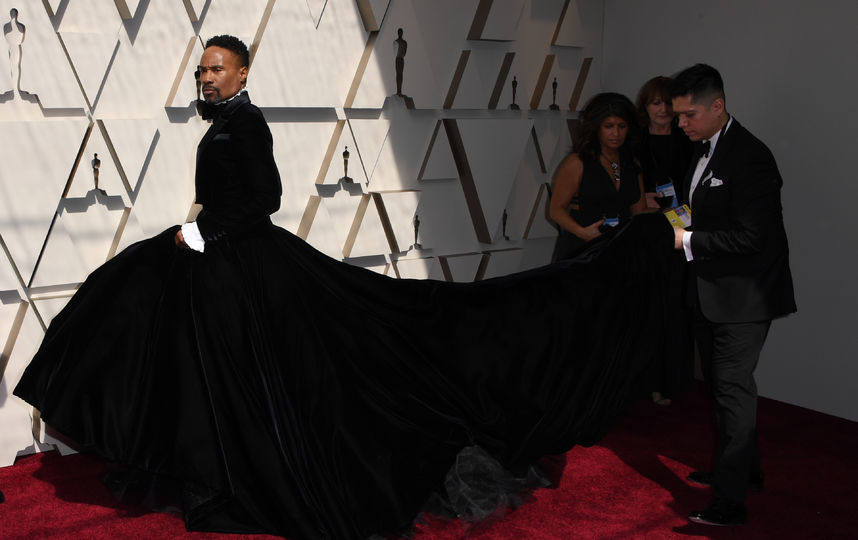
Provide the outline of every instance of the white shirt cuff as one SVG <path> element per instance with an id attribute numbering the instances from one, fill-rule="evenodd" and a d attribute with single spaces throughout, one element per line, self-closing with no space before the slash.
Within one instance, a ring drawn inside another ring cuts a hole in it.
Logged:
<path id="1" fill-rule="evenodd" d="M 205 243 L 202 237 L 196 222 L 189 222 L 191 223 L 186 223 L 181 226 L 182 233 L 185 243 L 192 249 L 199 252 L 204 252 L 204 245 Z"/>
<path id="2" fill-rule="evenodd" d="M 691 249 L 691 237 L 693 233 L 690 231 L 684 231 L 682 238 L 682 242 L 683 248 L 687 261 L 692 261 L 693 257 Z"/>

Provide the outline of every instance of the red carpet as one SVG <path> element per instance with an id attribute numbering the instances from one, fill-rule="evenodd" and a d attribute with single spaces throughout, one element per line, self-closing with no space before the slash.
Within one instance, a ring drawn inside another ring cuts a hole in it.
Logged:
<path id="1" fill-rule="evenodd" d="M 660 538 L 858 538 L 858 424 L 762 398 L 759 411 L 760 437 L 766 480 L 765 491 L 748 495 L 749 525 L 723 529 L 688 523 L 684 516 L 708 503 L 708 490 L 691 486 L 683 480 L 689 471 L 707 467 L 713 437 L 702 392 L 698 391 L 664 409 L 645 401 L 635 403 L 601 444 L 590 448 L 576 447 L 566 455 L 566 466 L 557 488 L 536 491 L 534 499 L 499 522 L 468 531 L 458 522 L 435 522 L 419 526 L 414 540 L 469 538 L 481 539 Z M 179 516 L 154 513 L 115 502 L 100 481 L 103 463 L 93 457 L 78 455 L 63 457 L 51 452 L 19 458 L 14 466 L 0 469 L 0 487 L 8 500 L 0 506 L 0 539 L 83 538 L 237 538 L 233 535 L 187 533 Z"/>

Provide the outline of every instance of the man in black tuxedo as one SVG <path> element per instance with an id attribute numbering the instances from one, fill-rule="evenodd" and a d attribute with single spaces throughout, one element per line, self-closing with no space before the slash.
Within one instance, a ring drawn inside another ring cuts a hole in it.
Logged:
<path id="1" fill-rule="evenodd" d="M 175 236 L 175 244 L 203 252 L 206 243 L 237 234 L 252 234 L 254 229 L 271 224 L 269 216 L 278 209 L 282 191 L 280 179 L 273 154 L 273 139 L 269 128 L 260 110 L 252 104 L 246 90 L 246 84 L 249 67 L 249 53 L 245 44 L 233 36 L 221 35 L 208 39 L 197 70 L 199 85 L 203 98 L 198 107 L 204 119 L 211 119 L 213 123 L 199 143 L 195 178 L 196 202 L 204 207 L 193 222 L 184 224 Z"/>
<path id="2" fill-rule="evenodd" d="M 692 224 L 689 230 L 675 229 L 675 249 L 683 250 L 690 263 L 688 298 L 695 306 L 695 337 L 707 384 L 716 406 L 717 446 L 712 472 L 692 472 L 689 481 L 713 487 L 713 500 L 706 509 L 690 513 L 690 521 L 716 525 L 734 525 L 746 522 L 745 496 L 748 488 L 761 489 L 763 479 L 756 433 L 757 390 L 753 375 L 772 320 L 796 311 L 780 197 L 782 179 L 770 150 L 727 113 L 722 77 L 715 68 L 700 63 L 677 74 L 669 90 L 680 127 L 698 147 L 679 193 L 680 201 L 690 205 Z"/>

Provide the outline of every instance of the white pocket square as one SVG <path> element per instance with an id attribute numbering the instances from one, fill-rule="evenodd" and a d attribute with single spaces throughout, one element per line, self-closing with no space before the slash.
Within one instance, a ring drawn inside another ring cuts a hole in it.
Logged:
<path id="1" fill-rule="evenodd" d="M 720 179 L 716 178 L 712 178 L 710 183 L 709 184 L 710 187 L 715 187 L 723 185 L 723 181 Z"/>

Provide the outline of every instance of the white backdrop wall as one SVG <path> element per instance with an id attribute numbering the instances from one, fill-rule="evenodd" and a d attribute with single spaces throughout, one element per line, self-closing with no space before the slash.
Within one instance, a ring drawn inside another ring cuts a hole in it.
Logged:
<path id="1" fill-rule="evenodd" d="M 60 444 L 44 431 L 37 413 L 10 394 L 50 323 L 89 272 L 128 245 L 193 216 L 193 173 L 196 144 L 209 125 L 196 116 L 194 72 L 205 39 L 222 32 L 237 35 L 251 46 L 249 93 L 269 121 L 285 190 L 280 210 L 272 219 L 329 255 L 391 276 L 471 281 L 537 266 L 548 261 L 556 232 L 544 217 L 549 174 L 570 147 L 569 125 L 577 116 L 575 107 L 600 89 L 603 0 L 0 0 L 0 24 L 4 29 L 6 53 L 0 51 L 0 415 L 0 465 L 11 464 L 16 454 Z M 400 27 L 408 44 L 402 90 L 410 99 L 395 97 L 394 40 Z M 343 184 L 345 147 L 353 184 Z M 558 110 L 550 110 L 556 77 Z"/>
<path id="2" fill-rule="evenodd" d="M 606 0 L 602 78 L 602 88 L 635 96 L 641 84 L 654 75 L 669 75 L 700 61 L 717 67 L 724 77 L 728 111 L 771 147 L 785 182 L 782 194 L 799 313 L 774 323 L 756 374 L 761 395 L 858 421 L 858 332 L 856 328 L 858 257 L 853 236 L 858 185 L 855 179 L 855 154 L 858 147 L 858 70 L 854 69 L 858 48 L 858 3 L 848 0 L 809 2 L 798 0 L 726 0 L 715 2 L 699 0 Z"/>

